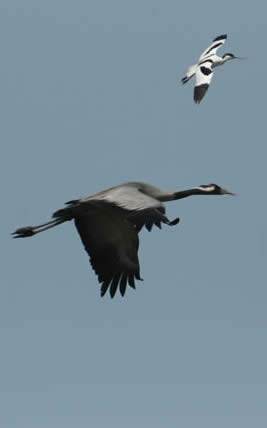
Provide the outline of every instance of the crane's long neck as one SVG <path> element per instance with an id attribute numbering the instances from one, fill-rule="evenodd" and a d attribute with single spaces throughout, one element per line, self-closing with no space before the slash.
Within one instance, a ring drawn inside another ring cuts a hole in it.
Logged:
<path id="1" fill-rule="evenodd" d="M 165 192 L 159 195 L 157 195 L 157 199 L 162 202 L 172 201 L 174 200 L 181 199 L 194 195 L 208 194 L 206 192 L 200 188 L 196 187 L 194 188 L 193 188 L 181 191 L 173 192 Z"/>
<path id="2" fill-rule="evenodd" d="M 185 190 L 174 192 L 172 196 L 172 200 L 182 199 L 193 195 L 198 195 L 207 194 L 207 193 L 199 188 L 195 187 L 196 188 L 193 188 Z"/>

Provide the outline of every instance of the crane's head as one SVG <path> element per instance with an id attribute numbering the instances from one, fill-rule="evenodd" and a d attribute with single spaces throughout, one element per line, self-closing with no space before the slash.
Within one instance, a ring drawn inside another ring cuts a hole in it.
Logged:
<path id="1" fill-rule="evenodd" d="M 212 183 L 212 184 L 198 186 L 197 188 L 199 191 L 199 193 L 205 195 L 205 194 L 218 195 L 223 195 L 225 194 L 234 196 L 236 194 L 223 188 L 217 185 Z"/>

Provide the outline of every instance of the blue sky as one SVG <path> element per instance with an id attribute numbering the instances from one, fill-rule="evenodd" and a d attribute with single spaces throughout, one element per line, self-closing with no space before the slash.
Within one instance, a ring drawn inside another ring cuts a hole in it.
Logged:
<path id="1" fill-rule="evenodd" d="M 12 1 L 2 0 L 0 7 L 1 72 L 1 144 L 0 175 L 2 186 L 1 252 L 2 256 L 0 314 L 1 354 L 0 425 L 6 427 L 161 427 L 206 428 L 263 426 L 266 421 L 266 337 L 267 317 L 266 304 L 267 206 L 266 202 L 265 75 L 266 5 L 262 2 L 190 2 L 138 0 L 134 1 Z M 167 204 L 169 218 L 180 216 L 178 227 L 141 233 L 140 259 L 143 282 L 134 290 L 129 289 L 125 298 L 100 299 L 98 284 L 73 225 L 68 224 L 28 240 L 11 240 L 10 234 L 16 227 L 45 221 L 65 202 L 129 180 L 143 181 L 173 190 L 214 182 L 237 193 L 237 197 L 196 197 Z M 182 87 L 179 80 L 213 38 L 224 33 L 228 34 L 227 42 L 221 51 L 248 57 L 247 61 L 232 61 L 216 71 L 208 94 L 199 107 L 194 104 L 192 83 Z"/>

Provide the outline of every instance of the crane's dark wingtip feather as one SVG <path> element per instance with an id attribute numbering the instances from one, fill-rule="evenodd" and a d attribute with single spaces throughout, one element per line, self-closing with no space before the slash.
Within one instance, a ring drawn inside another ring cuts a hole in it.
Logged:
<path id="1" fill-rule="evenodd" d="M 143 278 L 141 278 L 139 273 L 128 273 L 124 272 L 123 274 L 119 273 L 116 274 L 112 279 L 113 280 L 108 279 L 103 281 L 101 285 L 101 290 L 100 294 L 103 298 L 109 288 L 110 298 L 114 298 L 118 288 L 118 286 L 122 297 L 124 297 L 128 283 L 129 286 L 134 289 L 136 288 L 135 283 L 135 279 L 142 281 L 143 281 Z"/>
<path id="2" fill-rule="evenodd" d="M 179 224 L 178 223 L 180 222 L 180 218 L 177 218 L 173 220 L 168 224 L 172 226 Z"/>
<path id="3" fill-rule="evenodd" d="M 78 199 L 74 200 L 72 200 L 65 202 L 65 205 L 71 205 L 79 203 L 80 200 Z"/>
<path id="4" fill-rule="evenodd" d="M 224 35 L 217 36 L 214 40 L 213 38 L 213 42 L 221 40 L 223 40 L 227 39 L 227 34 L 222 34 Z"/>
<path id="5" fill-rule="evenodd" d="M 127 275 L 128 274 L 124 273 L 123 274 L 120 281 L 120 291 L 122 298 L 125 294 L 127 285 Z"/>
<path id="6" fill-rule="evenodd" d="M 129 274 L 128 277 L 128 282 L 131 288 L 132 287 L 133 289 L 137 288 L 135 286 L 134 276 L 133 274 Z"/>
<path id="7" fill-rule="evenodd" d="M 121 273 L 116 273 L 118 274 L 115 274 L 113 279 L 110 285 L 110 295 L 112 299 L 115 296 L 118 286 L 121 276 Z"/>
<path id="8" fill-rule="evenodd" d="M 101 286 L 101 297 L 103 297 L 105 295 L 107 291 L 109 286 L 110 280 L 107 280 L 103 282 Z"/>

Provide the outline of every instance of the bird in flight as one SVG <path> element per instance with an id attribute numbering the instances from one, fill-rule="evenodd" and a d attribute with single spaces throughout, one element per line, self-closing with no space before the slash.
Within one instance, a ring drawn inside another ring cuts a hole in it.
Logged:
<path id="1" fill-rule="evenodd" d="M 101 285 L 101 296 L 104 296 L 108 289 L 113 299 L 118 287 L 123 297 L 128 283 L 130 287 L 135 288 L 135 280 L 141 280 L 138 256 L 139 239 L 138 234 L 144 226 L 150 231 L 154 225 L 161 228 L 162 223 L 173 227 L 179 222 L 179 218 L 170 221 L 165 213 L 164 202 L 181 199 L 193 195 L 234 195 L 234 193 L 224 189 L 215 184 L 203 185 L 186 190 L 176 191 L 165 191 L 148 184 L 140 182 L 130 182 L 113 187 L 87 197 L 67 202 L 66 207 L 55 212 L 51 221 L 35 226 L 27 226 L 18 229 L 12 234 L 14 238 L 21 238 L 30 237 L 54 227 L 65 222 L 73 220 L 85 249 L 89 256 L 91 264 Z"/>
<path id="2" fill-rule="evenodd" d="M 231 53 L 226 53 L 221 57 L 216 54 L 217 50 L 224 44 L 227 38 L 227 34 L 225 34 L 215 38 L 210 46 L 203 52 L 199 58 L 198 63 L 193 65 L 189 67 L 187 71 L 186 76 L 181 79 L 183 84 L 187 83 L 195 74 L 194 99 L 195 103 L 200 103 L 207 91 L 211 82 L 213 74 L 213 69 L 218 66 L 220 66 L 230 60 L 237 59 L 245 59 L 240 57 L 237 57 Z"/>

